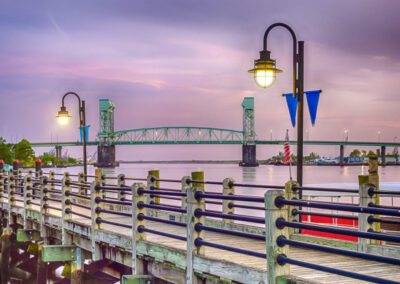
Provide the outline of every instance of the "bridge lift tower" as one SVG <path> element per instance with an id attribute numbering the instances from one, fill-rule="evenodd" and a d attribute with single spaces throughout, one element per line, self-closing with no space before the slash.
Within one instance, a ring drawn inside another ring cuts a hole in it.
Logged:
<path id="1" fill-rule="evenodd" d="M 240 162 L 240 166 L 249 167 L 254 167 L 259 165 L 256 158 L 255 129 L 254 101 L 254 97 L 245 97 L 242 102 L 243 112 L 243 134 L 242 157 L 242 162 Z"/>
<path id="2" fill-rule="evenodd" d="M 107 134 L 114 131 L 114 112 L 115 106 L 111 100 L 107 99 L 99 99 L 99 131 L 97 135 L 99 139 L 99 142 L 97 154 L 97 162 L 95 166 L 100 168 L 109 167 L 115 167 L 120 164 L 115 160 L 115 145 L 109 145 L 112 141 L 112 137 Z"/>

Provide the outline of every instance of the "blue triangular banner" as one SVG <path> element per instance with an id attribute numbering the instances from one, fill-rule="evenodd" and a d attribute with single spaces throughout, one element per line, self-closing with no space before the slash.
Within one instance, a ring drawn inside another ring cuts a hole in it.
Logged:
<path id="1" fill-rule="evenodd" d="M 86 124 L 85 128 L 86 142 L 88 142 L 89 138 L 89 127 L 91 126 L 87 125 Z M 84 127 L 81 127 L 80 130 L 80 140 L 82 144 L 83 138 L 83 133 L 82 128 Z"/>
<path id="2" fill-rule="evenodd" d="M 290 115 L 291 120 L 293 127 L 295 127 L 296 121 L 296 115 L 298 102 L 298 98 L 297 93 L 295 98 L 293 98 L 293 94 L 291 93 L 287 93 L 289 94 L 285 94 L 286 99 Z"/>
<path id="3" fill-rule="evenodd" d="M 312 91 L 307 91 L 305 92 L 307 99 L 308 107 L 312 124 L 314 127 L 316 118 L 318 103 L 320 95 L 321 90 L 314 90 Z"/>

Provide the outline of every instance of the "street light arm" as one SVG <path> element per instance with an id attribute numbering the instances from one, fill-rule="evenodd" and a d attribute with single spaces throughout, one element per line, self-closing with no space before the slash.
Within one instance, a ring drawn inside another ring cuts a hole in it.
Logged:
<path id="1" fill-rule="evenodd" d="M 64 101 L 67 96 L 69 95 L 73 95 L 78 99 L 79 107 L 79 116 L 80 126 L 85 126 L 82 124 L 84 124 L 82 120 L 82 116 L 81 111 L 82 113 L 82 107 L 81 100 L 78 94 L 74 92 L 67 92 L 62 98 L 62 107 L 65 107 Z"/>
<path id="2" fill-rule="evenodd" d="M 287 29 L 290 33 L 292 37 L 293 41 L 293 53 L 296 54 L 297 54 L 297 47 L 296 49 L 297 41 L 296 36 L 294 32 L 291 27 L 286 24 L 282 23 L 276 23 L 271 25 L 270 25 L 265 32 L 264 36 L 263 47 L 264 50 L 267 50 L 267 39 L 268 35 L 273 28 L 278 27 L 283 27 Z"/>

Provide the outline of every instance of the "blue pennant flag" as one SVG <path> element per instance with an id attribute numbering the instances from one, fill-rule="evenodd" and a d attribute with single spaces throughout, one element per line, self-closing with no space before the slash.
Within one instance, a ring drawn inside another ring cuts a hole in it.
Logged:
<path id="1" fill-rule="evenodd" d="M 293 94 L 291 93 L 287 93 L 289 94 L 285 94 L 286 99 L 292 123 L 293 127 L 295 127 L 296 121 L 296 115 L 298 102 L 298 98 L 297 93 L 295 98 L 293 98 Z"/>
<path id="2" fill-rule="evenodd" d="M 308 107 L 311 119 L 311 122 L 314 127 L 315 124 L 316 116 L 319 98 L 320 96 L 320 90 L 314 90 L 312 91 L 307 91 L 305 92 L 307 99 Z"/>
<path id="3" fill-rule="evenodd" d="M 87 125 L 85 127 L 86 143 L 88 142 L 89 134 L 89 127 L 91 126 Z M 82 128 L 84 127 L 81 127 L 80 130 L 80 140 L 82 144 L 83 138 L 83 133 Z"/>

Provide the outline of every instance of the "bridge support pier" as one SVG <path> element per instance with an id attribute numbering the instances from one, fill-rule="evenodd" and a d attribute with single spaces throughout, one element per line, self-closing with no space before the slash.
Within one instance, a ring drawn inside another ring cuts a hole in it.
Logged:
<path id="1" fill-rule="evenodd" d="M 386 164 L 386 146 L 381 146 L 381 160 L 382 166 L 385 166 Z"/>
<path id="2" fill-rule="evenodd" d="M 256 146 L 255 144 L 249 145 L 244 144 L 243 146 L 242 144 L 242 160 L 239 164 L 240 166 L 247 167 L 254 167 L 259 166 L 259 165 L 256 158 Z"/>
<path id="3" fill-rule="evenodd" d="M 344 145 L 340 145 L 340 166 L 344 166 Z"/>
<path id="4" fill-rule="evenodd" d="M 99 145 L 98 148 L 97 161 L 95 165 L 96 167 L 101 168 L 113 168 L 119 166 L 119 164 L 115 159 L 115 145 Z"/>

